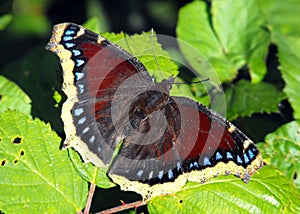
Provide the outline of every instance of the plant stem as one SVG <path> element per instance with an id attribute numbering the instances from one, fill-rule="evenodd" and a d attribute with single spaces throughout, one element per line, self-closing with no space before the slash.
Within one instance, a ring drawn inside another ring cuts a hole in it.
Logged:
<path id="1" fill-rule="evenodd" d="M 91 183 L 90 186 L 88 197 L 86 204 L 86 206 L 84 210 L 84 214 L 89 214 L 89 212 L 91 205 L 92 199 L 95 191 L 96 185 L 97 184 Z"/>
<path id="2" fill-rule="evenodd" d="M 127 204 L 123 204 L 119 206 L 109 209 L 96 213 L 97 214 L 108 214 L 117 212 L 133 208 L 137 208 L 138 207 L 146 204 L 146 202 L 142 201 L 138 201 L 131 203 Z"/>

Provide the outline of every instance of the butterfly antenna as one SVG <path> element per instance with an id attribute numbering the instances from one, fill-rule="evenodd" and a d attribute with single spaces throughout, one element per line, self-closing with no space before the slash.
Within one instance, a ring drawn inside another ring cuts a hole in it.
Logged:
<path id="1" fill-rule="evenodd" d="M 193 84 L 202 83 L 208 81 L 210 81 L 210 78 L 208 78 L 194 82 L 177 82 L 173 84 Z"/>

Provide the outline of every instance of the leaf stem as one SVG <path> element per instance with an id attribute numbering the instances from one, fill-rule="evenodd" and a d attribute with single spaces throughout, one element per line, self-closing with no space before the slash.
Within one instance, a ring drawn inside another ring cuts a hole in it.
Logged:
<path id="1" fill-rule="evenodd" d="M 96 185 L 95 183 L 91 183 L 90 186 L 89 192 L 86 204 L 84 211 L 84 214 L 89 214 L 89 212 L 91 205 L 92 199 L 95 191 Z"/>
<path id="2" fill-rule="evenodd" d="M 107 214 L 114 213 L 125 210 L 133 208 L 137 208 L 138 207 L 146 204 L 146 202 L 144 201 L 137 201 L 132 203 L 126 204 L 125 203 L 119 206 L 112 208 L 96 213 L 97 214 Z"/>

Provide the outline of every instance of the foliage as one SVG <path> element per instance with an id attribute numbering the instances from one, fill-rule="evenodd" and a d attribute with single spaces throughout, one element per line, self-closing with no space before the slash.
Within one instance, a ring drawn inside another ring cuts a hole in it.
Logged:
<path id="1" fill-rule="evenodd" d="M 296 0 L 281 1 L 269 0 L 240 1 L 235 0 L 195 1 L 180 6 L 179 13 L 173 1 L 168 1 L 158 10 L 159 5 L 153 2 L 144 4 L 154 14 L 162 19 L 162 27 L 178 14 L 176 32 L 180 51 L 175 51 L 166 46 L 167 53 L 158 42 L 154 32 L 132 35 L 105 33 L 103 35 L 138 57 L 145 65 L 155 79 L 159 81 L 171 75 L 177 76 L 178 80 L 188 83 L 211 78 L 201 84 L 173 85 L 172 95 L 187 96 L 211 106 L 214 110 L 227 115 L 229 119 L 248 129 L 249 133 L 262 133 L 265 138 L 259 147 L 267 164 L 255 174 L 247 185 L 233 176 L 220 176 L 202 184 L 189 182 L 179 193 L 153 198 L 148 202 L 148 212 L 153 213 L 168 213 L 172 212 L 195 213 L 245 212 L 250 213 L 300 213 L 299 177 L 300 173 L 299 160 L 300 141 L 299 137 L 300 99 L 299 94 L 300 70 L 300 33 L 297 15 L 300 11 L 300 6 Z M 0 16 L 0 41 L 4 48 L 0 72 L 0 167 L 0 212 L 11 213 L 60 212 L 69 213 L 80 212 L 85 206 L 89 182 L 93 183 L 104 190 L 106 196 L 114 185 L 106 176 L 106 169 L 99 169 L 90 164 L 84 164 L 74 150 L 60 150 L 60 143 L 63 132 L 59 114 L 61 103 L 65 98 L 60 90 L 61 76 L 58 60 L 53 54 L 46 52 L 43 47 L 49 39 L 53 17 L 46 13 L 52 7 L 50 1 L 32 0 L 28 1 L 14 0 L 14 10 L 6 8 L 5 15 Z M 105 9 L 99 2 L 91 0 L 86 3 L 88 9 L 86 27 L 99 32 L 110 28 Z M 115 205 L 131 196 L 115 191 L 109 201 L 115 200 Z M 103 196 L 94 199 L 101 206 L 93 205 L 92 210 L 98 211 L 106 207 Z M 175 63 L 171 61 L 169 56 L 181 55 Z M 131 19 L 135 27 L 142 25 L 137 19 Z M 188 75 L 185 70 L 190 67 L 194 70 L 194 74 Z M 249 124 L 243 124 L 242 117 L 248 117 Z M 55 18 L 56 22 L 64 22 L 63 18 Z M 174 10 L 169 17 L 165 10 Z M 280 118 L 280 122 L 273 121 L 273 117 Z M 263 126 L 269 120 L 270 128 Z M 256 134 L 249 136 L 256 139 Z"/>
<path id="2" fill-rule="evenodd" d="M 37 119 L 33 120 L 27 115 L 20 111 L 7 110 L 5 113 L 1 114 L 0 121 L 0 126 L 1 146 L 0 150 L 1 172 L 1 182 L 0 187 L 1 191 L 0 202 L 0 209 L 8 213 L 32 213 L 33 211 L 42 213 L 49 212 L 55 212 L 59 206 L 60 211 L 66 213 L 74 213 L 79 211 L 84 207 L 85 199 L 87 195 L 87 183 L 79 176 L 68 157 L 67 152 L 59 150 L 59 146 L 60 138 L 51 130 L 50 126 Z"/>
<path id="3" fill-rule="evenodd" d="M 266 166 L 259 171 L 259 175 L 253 176 L 250 182 L 246 185 L 241 181 L 232 176 L 220 176 L 202 185 L 193 183 L 187 185 L 179 192 L 173 195 L 154 198 L 149 205 L 149 210 L 154 213 L 224 213 L 260 213 L 298 213 L 300 204 L 298 200 L 293 200 L 294 196 L 296 198 L 300 196 L 298 191 L 286 177 L 281 176 L 279 172 L 276 169 L 269 166 Z M 293 204 L 293 206 L 288 205 Z"/>
<path id="4" fill-rule="evenodd" d="M 298 175 L 299 171 L 300 152 L 300 148 L 299 123 L 298 124 L 295 120 L 280 127 L 275 131 L 267 135 L 265 139 L 266 145 L 259 144 L 260 149 L 264 157 L 264 159 L 267 163 L 276 165 L 289 179 L 294 181 L 298 188 L 300 188 L 300 179 Z"/>

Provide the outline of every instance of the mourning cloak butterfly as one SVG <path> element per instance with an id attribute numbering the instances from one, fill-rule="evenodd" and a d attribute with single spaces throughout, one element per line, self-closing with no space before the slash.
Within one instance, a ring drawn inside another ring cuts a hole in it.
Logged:
<path id="1" fill-rule="evenodd" d="M 188 181 L 203 182 L 212 177 L 222 174 L 233 174 L 247 182 L 250 178 L 263 164 L 262 157 L 254 143 L 243 133 L 220 115 L 189 98 L 169 96 L 169 92 L 174 82 L 173 76 L 159 83 L 154 83 L 143 64 L 130 54 L 115 44 L 95 33 L 75 24 L 69 23 L 65 23 L 54 26 L 52 37 L 46 48 L 59 55 L 63 72 L 63 90 L 67 97 L 62 109 L 62 118 L 66 135 L 66 139 L 63 146 L 75 148 L 85 161 L 89 161 L 100 167 L 109 165 L 108 175 L 116 183 L 120 185 L 122 189 L 138 192 L 146 199 L 150 197 L 178 191 Z M 117 146 L 123 140 L 117 155 L 113 159 L 113 154 Z"/>

